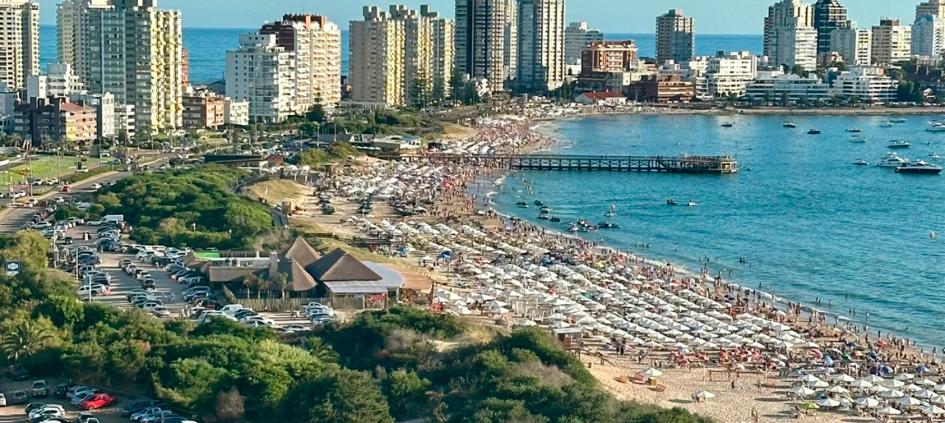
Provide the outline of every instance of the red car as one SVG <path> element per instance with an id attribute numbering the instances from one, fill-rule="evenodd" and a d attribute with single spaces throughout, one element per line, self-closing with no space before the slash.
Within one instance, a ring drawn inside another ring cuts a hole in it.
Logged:
<path id="1" fill-rule="evenodd" d="M 103 408 L 114 404 L 119 400 L 116 396 L 106 393 L 99 393 L 88 399 L 80 403 L 80 408 L 85 410 L 89 410 Z"/>

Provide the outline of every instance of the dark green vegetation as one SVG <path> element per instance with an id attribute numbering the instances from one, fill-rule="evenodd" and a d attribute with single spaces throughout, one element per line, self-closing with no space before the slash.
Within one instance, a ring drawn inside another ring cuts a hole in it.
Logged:
<path id="1" fill-rule="evenodd" d="M 347 162 L 350 158 L 362 156 L 360 152 L 348 143 L 339 142 L 334 144 L 326 150 L 316 149 L 307 149 L 298 154 L 295 159 L 297 165 L 307 165 L 314 168 L 320 166 L 330 163 L 339 162 Z"/>
<path id="2" fill-rule="evenodd" d="M 374 111 L 349 111 L 332 117 L 328 117 L 321 113 L 310 112 L 306 117 L 300 116 L 293 118 L 289 123 L 296 125 L 300 133 L 307 136 L 313 136 L 317 134 L 357 134 L 400 135 L 407 134 L 420 136 L 442 133 L 442 124 L 424 113 L 409 110 L 378 110 Z"/>
<path id="3" fill-rule="evenodd" d="M 85 304 L 78 301 L 70 278 L 46 267 L 47 244 L 38 234 L 25 232 L 13 238 L 0 238 L 0 258 L 23 261 L 23 271 L 15 277 L 0 276 L 0 365 L 21 364 L 35 377 L 58 376 L 123 391 L 139 391 L 170 403 L 185 413 L 197 413 L 206 422 L 383 423 L 428 417 L 433 422 L 481 423 L 538 422 L 697 423 L 708 422 L 679 409 L 669 410 L 616 401 L 599 388 L 594 379 L 575 358 L 558 348 L 546 334 L 536 329 L 513 332 L 478 342 L 468 340 L 475 332 L 451 315 L 434 315 L 407 307 L 363 313 L 348 323 L 325 327 L 306 335 L 283 335 L 225 320 L 214 320 L 199 326 L 183 319 L 160 321 L 138 310 L 125 312 L 104 304 Z"/>
<path id="4" fill-rule="evenodd" d="M 257 238 L 268 233 L 273 227 L 271 215 L 265 207 L 235 194 L 233 190 L 249 174 L 236 169 L 219 166 L 200 166 L 190 169 L 181 169 L 139 174 L 123 180 L 109 188 L 96 198 L 105 214 L 123 214 L 126 220 L 134 229 L 131 236 L 135 241 L 148 244 L 160 244 L 179 247 L 233 249 L 247 249 L 253 246 Z"/>

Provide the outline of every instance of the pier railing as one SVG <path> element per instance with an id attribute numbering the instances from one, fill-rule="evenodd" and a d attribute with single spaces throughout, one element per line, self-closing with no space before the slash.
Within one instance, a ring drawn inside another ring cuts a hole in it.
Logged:
<path id="1" fill-rule="evenodd" d="M 691 155 L 667 156 L 617 156 L 595 155 L 564 155 L 542 154 L 512 155 L 441 154 L 424 154 L 418 155 L 384 156 L 385 159 L 412 162 L 418 161 L 486 166 L 487 167 L 526 170 L 575 171 L 651 172 L 683 173 L 696 174 L 734 174 L 738 172 L 738 162 L 734 156 L 713 156 Z"/>

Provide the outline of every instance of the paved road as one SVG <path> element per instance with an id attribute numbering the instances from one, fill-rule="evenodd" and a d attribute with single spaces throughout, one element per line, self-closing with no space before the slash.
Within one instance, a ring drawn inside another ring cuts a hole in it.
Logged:
<path id="1" fill-rule="evenodd" d="M 72 191 L 68 193 L 51 192 L 34 197 L 41 201 L 61 196 L 67 199 L 73 198 L 77 199 L 90 196 L 94 191 L 90 188 L 96 183 L 106 184 L 130 176 L 129 172 L 107 172 L 88 179 L 84 181 L 71 185 Z M 0 211 L 0 234 L 11 234 L 20 230 L 29 223 L 34 213 L 40 210 L 38 207 L 31 208 L 23 207 L 9 208 Z"/>

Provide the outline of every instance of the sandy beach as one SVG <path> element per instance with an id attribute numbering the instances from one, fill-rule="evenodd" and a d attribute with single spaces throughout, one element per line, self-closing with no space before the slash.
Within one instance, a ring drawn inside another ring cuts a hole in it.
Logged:
<path id="1" fill-rule="evenodd" d="M 602 385 L 619 398 L 672 407 L 681 407 L 723 422 L 774 421 L 793 418 L 803 407 L 816 407 L 815 400 L 824 401 L 824 408 L 834 408 L 833 401 L 844 400 L 843 409 L 858 409 L 853 400 L 873 395 L 891 407 L 907 394 L 894 390 L 907 384 L 892 381 L 893 388 L 855 391 L 848 381 L 824 382 L 842 374 L 851 379 L 880 374 L 890 379 L 920 370 L 928 378 L 943 380 L 937 362 L 913 349 L 907 340 L 875 335 L 810 308 L 701 274 L 593 244 L 576 237 L 554 233 L 498 215 L 488 207 L 488 195 L 500 185 L 503 170 L 438 163 L 434 157 L 425 163 L 399 164 L 368 161 L 362 167 L 345 169 L 314 186 L 336 208 L 333 216 L 319 212 L 319 199 L 310 195 L 311 188 L 303 187 L 292 193 L 292 202 L 298 211 L 292 219 L 341 239 L 389 237 L 393 245 L 374 252 L 428 273 L 438 284 L 429 307 L 433 310 L 476 316 L 476 322 L 490 321 L 505 327 L 540 324 L 552 329 L 583 326 L 584 337 L 575 350 Z M 542 120 L 512 118 L 481 122 L 475 135 L 448 145 L 445 153 L 521 153 L 547 148 L 556 142 L 535 129 Z M 856 412 L 811 411 L 800 419 L 811 421 L 877 421 L 886 409 L 865 406 Z M 575 273 L 594 288 L 593 300 L 582 303 L 562 297 L 569 284 L 552 285 Z M 629 289 L 651 302 L 637 304 L 639 313 L 612 313 L 622 303 L 608 295 Z M 525 275 L 542 269 L 514 289 L 494 281 L 509 267 L 512 275 Z M 673 328 L 632 332 L 632 327 L 666 320 Z M 658 369 L 662 374 L 647 384 L 633 383 L 642 371 Z M 809 387 L 816 387 L 817 397 L 792 398 L 787 391 Z M 548 259 L 567 264 L 550 273 L 535 262 Z M 655 305 L 669 303 L 690 308 L 679 314 Z M 703 389 L 716 397 L 693 402 L 692 394 Z M 522 293 L 544 299 L 549 306 L 521 300 Z M 699 339 L 703 325 L 708 330 L 732 329 Z M 502 250 L 523 256 L 517 267 Z M 582 324 L 583 316 L 614 325 Z M 922 404 L 931 408 L 939 395 L 929 395 Z M 670 333 L 677 341 L 659 343 Z M 367 214 L 362 211 L 365 203 L 375 205 Z M 826 393 L 827 387 L 847 395 Z"/>

